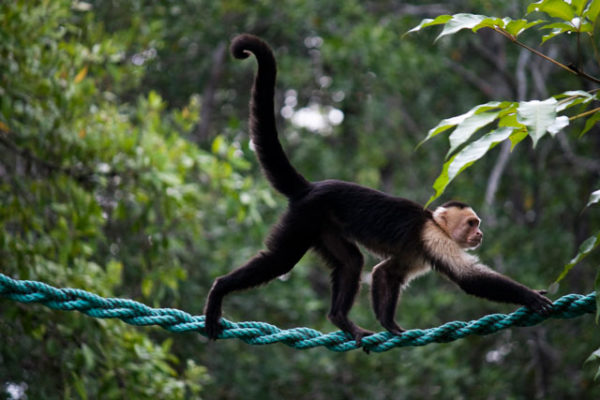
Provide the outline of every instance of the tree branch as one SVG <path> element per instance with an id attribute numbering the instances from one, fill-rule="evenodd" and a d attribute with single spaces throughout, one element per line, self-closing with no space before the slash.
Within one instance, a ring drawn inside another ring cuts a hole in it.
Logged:
<path id="1" fill-rule="evenodd" d="M 584 71 L 575 65 L 567 65 L 563 64 L 555 59 L 550 57 L 539 51 L 519 41 L 516 37 L 505 30 L 499 27 L 494 27 L 493 30 L 499 33 L 508 39 L 515 44 L 550 62 L 563 69 L 577 76 L 579 76 L 596 83 L 600 84 L 600 79 L 598 79 L 585 73 Z"/>

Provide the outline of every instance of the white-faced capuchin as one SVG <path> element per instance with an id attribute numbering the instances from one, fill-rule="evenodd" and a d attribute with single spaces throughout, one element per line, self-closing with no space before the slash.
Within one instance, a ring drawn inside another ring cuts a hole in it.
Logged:
<path id="1" fill-rule="evenodd" d="M 414 202 L 352 183 L 335 180 L 309 182 L 291 165 L 278 140 L 274 111 L 276 64 L 272 50 L 263 40 L 245 33 L 233 40 L 230 50 L 235 58 L 244 59 L 253 53 L 258 62 L 250 104 L 250 135 L 263 171 L 272 186 L 288 198 L 289 206 L 266 240 L 266 248 L 236 270 L 215 280 L 208 296 L 205 308 L 205 331 L 209 338 L 216 339 L 222 329 L 219 323 L 223 299 L 227 294 L 260 285 L 289 272 L 310 248 L 317 252 L 331 268 L 332 297 L 329 318 L 332 323 L 352 336 L 359 346 L 363 337 L 372 334 L 347 318 L 359 288 L 363 257 L 357 245 L 361 245 L 383 259 L 372 271 L 372 304 L 376 317 L 383 327 L 396 335 L 404 331 L 395 321 L 395 312 L 401 290 L 412 279 L 433 269 L 443 274 L 467 293 L 494 301 L 520 304 L 540 313 L 547 313 L 552 303 L 541 291 L 533 290 L 490 269 L 464 250 L 477 248 L 481 243 L 483 235 L 479 227 L 481 221 L 474 211 L 464 203 L 451 201 L 431 211 Z"/>

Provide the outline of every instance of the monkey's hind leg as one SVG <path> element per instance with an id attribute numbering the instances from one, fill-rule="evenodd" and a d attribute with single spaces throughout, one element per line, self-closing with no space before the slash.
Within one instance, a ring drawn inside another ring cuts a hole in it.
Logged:
<path id="1" fill-rule="evenodd" d="M 400 293 L 401 287 L 404 282 L 404 275 L 394 259 L 387 259 L 375 266 L 372 273 L 372 285 L 371 292 L 372 304 L 376 317 L 383 327 L 392 333 L 398 335 L 405 331 L 397 324 L 395 320 L 396 309 Z"/>
<path id="2" fill-rule="evenodd" d="M 254 287 L 268 282 L 290 271 L 310 247 L 310 238 L 303 226 L 295 226 L 284 218 L 279 226 L 275 226 L 267 242 L 267 249 L 260 252 L 245 264 L 226 275 L 220 277 L 215 280 L 208 295 L 204 311 L 205 317 L 205 332 L 210 339 L 216 339 L 222 330 L 219 322 L 222 312 L 222 306 L 223 298 L 229 293 Z"/>
<path id="3" fill-rule="evenodd" d="M 334 233 L 326 233 L 321 236 L 321 242 L 314 248 L 333 269 L 331 275 L 332 289 L 331 308 L 328 316 L 331 322 L 343 331 L 352 335 L 359 346 L 363 337 L 373 334 L 373 332 L 362 328 L 354 323 L 348 318 L 348 314 L 353 304 L 359 289 L 360 280 L 360 276 L 363 264 L 363 257 L 357 246 L 338 235 Z"/>

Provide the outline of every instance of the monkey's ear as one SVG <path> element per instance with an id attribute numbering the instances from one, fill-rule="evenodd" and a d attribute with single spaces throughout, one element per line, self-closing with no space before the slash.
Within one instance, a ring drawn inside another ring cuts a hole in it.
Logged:
<path id="1" fill-rule="evenodd" d="M 447 222 L 447 217 L 448 209 L 440 206 L 441 207 L 437 207 L 433 213 L 433 217 L 436 222 L 441 223 L 445 225 Z"/>

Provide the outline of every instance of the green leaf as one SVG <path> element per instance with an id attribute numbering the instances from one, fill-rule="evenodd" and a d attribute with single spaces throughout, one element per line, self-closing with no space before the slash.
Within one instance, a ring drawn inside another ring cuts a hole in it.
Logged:
<path id="1" fill-rule="evenodd" d="M 459 124 L 449 137 L 450 143 L 450 147 L 448 155 L 451 155 L 459 147 L 463 144 L 478 130 L 484 126 L 494 121 L 498 117 L 499 111 L 494 112 L 487 112 L 473 115 L 467 118 Z"/>
<path id="2" fill-rule="evenodd" d="M 489 28 L 493 29 L 497 27 L 499 27 L 504 28 L 506 24 L 510 22 L 510 18 L 504 18 L 504 19 L 492 17 L 486 17 L 482 21 L 473 27 L 471 28 L 473 32 L 477 32 L 479 30 L 483 28 Z"/>
<path id="3" fill-rule="evenodd" d="M 526 129 L 521 129 L 514 131 L 514 133 L 510 136 L 511 146 L 511 151 L 513 151 L 517 144 L 524 140 L 528 135 L 528 133 Z"/>
<path id="4" fill-rule="evenodd" d="M 506 127 L 487 133 L 479 139 L 468 145 L 458 153 L 453 159 L 448 168 L 448 183 L 476 161 L 482 157 L 491 149 L 503 141 L 509 138 L 512 133 L 514 128 L 510 127 Z"/>
<path id="5" fill-rule="evenodd" d="M 445 36 L 453 34 L 463 29 L 472 29 L 482 22 L 488 18 L 487 16 L 473 14 L 463 13 L 453 15 L 451 19 L 447 22 L 442 31 L 436 39 L 436 41 Z"/>
<path id="6" fill-rule="evenodd" d="M 154 283 L 152 279 L 153 278 L 147 277 L 142 280 L 141 287 L 142 294 L 147 297 L 149 297 L 154 287 Z"/>
<path id="7" fill-rule="evenodd" d="M 590 117 L 586 120 L 586 123 L 583 130 L 582 131 L 579 136 L 581 137 L 588 132 L 591 128 L 595 126 L 596 124 L 600 119 L 600 111 L 597 111 Z"/>
<path id="8" fill-rule="evenodd" d="M 433 19 L 423 19 L 420 24 L 406 32 L 406 34 L 416 32 L 424 28 L 437 25 L 444 24 L 449 21 L 453 17 L 450 15 L 441 15 Z"/>
<path id="9" fill-rule="evenodd" d="M 557 22 L 553 23 L 546 24 L 543 26 L 539 28 L 541 29 L 557 29 L 563 31 L 576 31 L 576 27 L 574 27 L 571 23 L 561 22 Z"/>
<path id="10" fill-rule="evenodd" d="M 148 103 L 151 109 L 155 110 L 159 110 L 163 107 L 163 102 L 161 96 L 155 91 L 153 90 L 152 89 L 148 95 Z"/>
<path id="11" fill-rule="evenodd" d="M 498 124 L 499 127 L 503 127 L 508 126 L 518 128 L 525 128 L 525 125 L 522 124 L 517 121 L 516 107 L 513 108 L 515 109 L 510 110 L 510 112 L 500 116 L 500 118 Z"/>
<path id="12" fill-rule="evenodd" d="M 547 34 L 542 37 L 542 44 L 546 42 L 546 41 L 566 32 L 578 32 L 578 28 L 574 27 L 572 24 L 568 23 L 559 22 L 557 23 L 553 23 L 544 25 L 541 29 L 552 29 L 550 33 Z"/>
<path id="13" fill-rule="evenodd" d="M 433 188 L 435 192 L 430 198 L 425 205 L 425 207 L 428 207 L 430 203 L 436 199 L 443 193 L 449 182 L 449 178 L 448 171 L 449 166 L 453 161 L 455 159 L 456 155 L 455 155 L 443 165 L 442 171 L 434 183 Z"/>
<path id="14" fill-rule="evenodd" d="M 445 24 L 444 29 L 436 39 L 436 41 L 442 37 L 448 35 L 453 34 L 463 29 L 470 29 L 474 32 L 486 27 L 493 29 L 497 27 L 504 29 L 515 37 L 522 33 L 529 28 L 544 22 L 543 20 L 530 21 L 525 19 L 513 20 L 507 17 L 503 18 L 490 17 L 481 15 L 474 14 L 460 13 L 461 14 L 439 16 L 435 19 L 423 19 L 420 24 L 408 31 L 407 34 L 418 31 L 426 27 Z"/>
<path id="15" fill-rule="evenodd" d="M 73 384 L 80 398 L 86 400 L 88 399 L 87 393 L 84 381 L 74 372 L 76 371 L 71 371 L 72 379 Z"/>
<path id="16" fill-rule="evenodd" d="M 559 116 L 555 119 L 554 123 L 549 126 L 548 125 L 547 131 L 553 136 L 555 136 L 559 131 L 568 126 L 570 122 L 568 117 L 566 116 Z"/>
<path id="17" fill-rule="evenodd" d="M 458 125 L 464 121 L 468 118 L 478 113 L 484 112 L 492 109 L 499 108 L 503 109 L 507 107 L 513 103 L 509 102 L 489 102 L 484 104 L 478 105 L 464 114 L 449 118 L 443 120 L 439 123 L 434 128 L 430 129 L 427 136 L 417 147 L 419 147 L 425 142 L 443 132 L 449 129 Z"/>
<path id="18" fill-rule="evenodd" d="M 520 103 L 517 109 L 517 121 L 528 127 L 529 135 L 532 138 L 534 147 L 541 138 L 548 132 L 554 135 L 559 130 L 570 124 L 568 118 L 564 116 L 557 117 L 556 112 L 557 104 L 557 100 L 552 98 L 542 101 L 536 100 Z"/>
<path id="19" fill-rule="evenodd" d="M 600 12 L 600 0 L 592 0 L 589 4 L 583 15 L 583 16 L 587 18 L 594 24 Z"/>
<path id="20" fill-rule="evenodd" d="M 121 283 L 122 273 L 123 266 L 122 263 L 114 260 L 112 260 L 107 263 L 106 268 L 106 280 L 110 287 L 113 287 Z"/>
<path id="21" fill-rule="evenodd" d="M 578 30 L 578 32 L 582 33 L 585 32 L 593 32 L 594 30 L 594 25 L 586 20 L 583 20 Z"/>
<path id="22" fill-rule="evenodd" d="M 600 190 L 596 190 L 590 194 L 590 197 L 588 203 L 586 204 L 586 208 L 600 201 Z"/>
<path id="23" fill-rule="evenodd" d="M 154 175 L 158 180 L 168 186 L 178 186 L 182 184 L 182 176 L 175 173 L 167 172 L 158 172 Z"/>
<path id="24" fill-rule="evenodd" d="M 421 146 L 423 143 L 443 132 L 455 126 L 470 116 L 474 114 L 472 110 L 464 114 L 443 120 L 439 123 L 434 128 L 430 129 L 426 137 L 417 147 Z"/>
<path id="25" fill-rule="evenodd" d="M 227 146 L 225 142 L 224 137 L 220 135 L 217 135 L 213 141 L 211 147 L 211 152 L 214 154 L 220 154 L 224 152 Z"/>
<path id="26" fill-rule="evenodd" d="M 557 99 L 561 99 L 558 104 L 556 109 L 558 113 L 559 112 L 576 105 L 581 104 L 586 104 L 590 102 L 595 99 L 595 96 L 587 92 L 580 90 L 576 90 L 574 91 L 567 91 L 553 97 Z"/>
<path id="27" fill-rule="evenodd" d="M 578 252 L 574 258 L 565 266 L 562 272 L 556 280 L 557 283 L 564 278 L 572 268 L 590 254 L 600 243 L 600 232 L 599 232 L 585 240 L 580 246 Z"/>
<path id="28" fill-rule="evenodd" d="M 520 19 L 518 20 L 512 20 L 505 25 L 504 29 L 515 37 L 522 33 L 529 28 L 544 22 L 545 21 L 539 20 L 533 21 L 529 21 L 525 19 Z"/>
<path id="29" fill-rule="evenodd" d="M 576 15 L 582 15 L 583 11 L 584 8 L 588 0 L 571 0 L 570 3 L 574 10 Z"/>
<path id="30" fill-rule="evenodd" d="M 505 127 L 494 131 L 487 133 L 479 139 L 469 144 L 444 164 L 441 174 L 435 181 L 433 186 L 435 193 L 429 200 L 427 205 L 440 196 L 445 190 L 452 180 L 482 157 L 491 149 L 508 138 L 513 133 L 514 127 Z"/>
<path id="31" fill-rule="evenodd" d="M 515 103 L 508 101 L 499 102 L 495 101 L 490 102 L 486 103 L 474 107 L 475 113 L 480 113 L 488 111 L 495 109 L 500 109 L 501 113 L 506 113 Z"/>
<path id="32" fill-rule="evenodd" d="M 600 361 L 600 348 L 599 348 L 590 355 L 585 361 L 585 363 L 593 361 Z"/>
<path id="33" fill-rule="evenodd" d="M 85 366 L 86 369 L 90 371 L 93 370 L 96 364 L 96 357 L 94 351 L 86 344 L 84 342 L 81 346 L 81 353 L 83 357 Z"/>
<path id="34" fill-rule="evenodd" d="M 547 14 L 552 17 L 560 18 L 567 21 L 571 21 L 575 16 L 575 12 L 573 8 L 569 4 L 562 0 L 543 0 L 536 3 L 532 4 L 528 6 L 527 11 L 529 13 L 536 11 L 542 12 Z"/>

